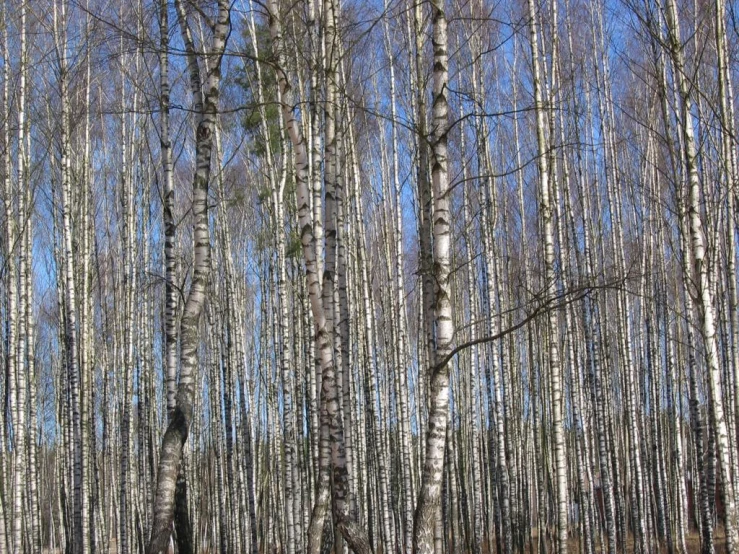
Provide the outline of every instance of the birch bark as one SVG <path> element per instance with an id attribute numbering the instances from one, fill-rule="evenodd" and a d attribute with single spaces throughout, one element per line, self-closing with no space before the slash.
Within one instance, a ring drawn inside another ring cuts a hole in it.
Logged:
<path id="1" fill-rule="evenodd" d="M 433 232 L 434 320 L 435 342 L 430 360 L 429 383 L 429 416 L 421 483 L 414 520 L 414 554 L 431 554 L 435 551 L 436 525 L 441 502 L 449 402 L 449 363 L 436 367 L 438 360 L 444 360 L 451 351 L 454 328 L 451 299 L 452 295 L 450 276 L 451 262 L 451 203 L 448 179 L 447 139 L 448 129 L 448 77 L 447 24 L 444 0 L 431 0 L 433 35 L 432 41 L 434 58 L 433 89 L 432 171 L 431 176 L 433 195 Z"/>
<path id="2" fill-rule="evenodd" d="M 549 146 L 546 134 L 546 107 L 543 101 L 539 55 L 538 11 L 533 0 L 529 0 L 529 15 L 531 19 L 531 44 L 534 80 L 534 99 L 537 122 L 536 129 L 538 152 L 539 186 L 539 206 L 542 222 L 542 234 L 545 271 L 545 288 L 548 297 L 556 294 L 556 276 L 554 270 L 555 255 L 554 246 L 553 209 L 551 203 L 549 177 Z M 551 403 L 555 466 L 557 534 L 557 549 L 560 554 L 566 554 L 568 550 L 567 536 L 568 532 L 567 481 L 566 453 L 564 432 L 561 366 L 559 350 L 559 330 L 557 311 L 551 310 L 548 315 L 549 339 L 549 349 L 548 356 L 551 387 Z"/>

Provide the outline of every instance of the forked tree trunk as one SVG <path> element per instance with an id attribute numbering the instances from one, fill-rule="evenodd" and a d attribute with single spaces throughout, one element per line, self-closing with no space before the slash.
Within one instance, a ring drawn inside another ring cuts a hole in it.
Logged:
<path id="1" fill-rule="evenodd" d="M 360 527 L 352 511 L 345 455 L 344 434 L 339 405 L 334 354 L 333 321 L 333 283 L 335 267 L 335 225 L 333 221 L 334 188 L 331 180 L 335 178 L 335 144 L 332 89 L 335 85 L 336 69 L 329 69 L 327 75 L 328 100 L 326 142 L 326 215 L 327 255 L 322 284 L 319 279 L 318 264 L 311 214 L 307 146 L 299 123 L 295 115 L 296 102 L 285 71 L 285 57 L 280 15 L 276 0 L 270 0 L 268 5 L 270 30 L 277 62 L 276 70 L 283 121 L 294 150 L 298 211 L 301 233 L 301 240 L 306 269 L 306 278 L 311 309 L 314 321 L 317 355 L 321 368 L 320 426 L 320 448 L 317 499 L 314 504 L 308 536 L 308 551 L 316 554 L 320 551 L 324 532 L 324 523 L 330 504 L 339 531 L 355 553 L 362 554 L 372 552 L 364 530 Z M 324 9 L 326 41 L 333 46 L 335 39 L 335 8 L 332 0 L 325 0 Z M 331 50 L 328 50 L 329 67 L 336 63 Z"/>
<path id="2" fill-rule="evenodd" d="M 220 90 L 222 57 L 230 29 L 230 1 L 219 0 L 213 30 L 212 42 L 208 51 L 211 66 L 203 83 L 201 72 L 186 13 L 181 1 L 177 0 L 176 4 L 182 37 L 185 44 L 196 125 L 196 166 L 193 178 L 194 272 L 180 324 L 180 379 L 177 390 L 176 403 L 162 441 L 152 526 L 147 553 L 158 554 L 165 551 L 169 542 L 175 510 L 175 491 L 183 453 L 193 415 L 193 404 L 198 366 L 198 351 L 200 344 L 200 318 L 203 308 L 210 271 L 210 242 L 208 212 L 208 192 L 211 169 L 211 157 Z"/>

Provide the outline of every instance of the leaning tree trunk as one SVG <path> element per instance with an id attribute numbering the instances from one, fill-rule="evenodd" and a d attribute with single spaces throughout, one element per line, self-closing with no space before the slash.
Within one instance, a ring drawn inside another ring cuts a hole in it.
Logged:
<path id="1" fill-rule="evenodd" d="M 204 303 L 210 270 L 210 243 L 207 199 L 211 168 L 211 157 L 220 90 L 221 72 L 221 62 L 230 29 L 230 1 L 218 0 L 218 11 L 214 24 L 212 42 L 208 54 L 212 61 L 204 84 L 201 80 L 200 68 L 185 11 L 181 1 L 176 2 L 181 33 L 186 50 L 190 82 L 194 102 L 193 109 L 197 119 L 196 134 L 196 167 L 193 179 L 192 211 L 194 222 L 194 272 L 180 324 L 180 380 L 177 388 L 176 403 L 162 441 L 152 526 L 147 552 L 151 554 L 157 554 L 164 551 L 169 543 L 175 508 L 175 490 L 183 453 L 193 415 L 193 407 L 200 340 L 199 325 Z"/>

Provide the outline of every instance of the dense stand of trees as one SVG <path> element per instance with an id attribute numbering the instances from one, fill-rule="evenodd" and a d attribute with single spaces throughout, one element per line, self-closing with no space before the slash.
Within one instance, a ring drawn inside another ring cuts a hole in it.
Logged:
<path id="1" fill-rule="evenodd" d="M 724 0 L 465 0 L 129 0 L 1 0 L 0 239 L 0 553 L 301 553 L 676 552 L 739 552 L 739 294 L 736 287 L 739 162 L 735 92 L 739 35 L 737 3 Z"/>

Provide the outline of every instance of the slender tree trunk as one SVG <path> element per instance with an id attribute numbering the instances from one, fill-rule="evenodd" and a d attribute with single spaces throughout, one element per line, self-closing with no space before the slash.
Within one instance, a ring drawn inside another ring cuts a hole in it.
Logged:
<path id="1" fill-rule="evenodd" d="M 537 9 L 533 0 L 529 0 L 529 13 L 531 20 L 531 43 L 534 78 L 534 95 L 537 120 L 538 167 L 539 171 L 539 205 L 542 221 L 545 274 L 545 289 L 548 296 L 556 294 L 553 213 L 553 208 L 551 204 L 548 161 L 550 148 L 546 135 L 545 112 L 540 75 L 538 45 L 539 37 Z M 563 414 L 563 404 L 561 367 L 559 349 L 559 330 L 557 311 L 551 310 L 548 315 L 549 337 L 549 366 L 551 386 L 551 402 L 555 467 L 555 488 L 557 523 L 557 551 L 561 554 L 566 554 L 568 550 L 567 474 Z"/>
<path id="2" fill-rule="evenodd" d="M 452 316 L 450 269 L 451 265 L 451 220 L 447 160 L 448 106 L 448 78 L 447 25 L 444 0 L 432 0 L 433 48 L 434 55 L 433 96 L 433 152 L 432 175 L 433 199 L 433 251 L 435 286 L 434 293 L 435 302 L 434 309 L 435 342 L 429 374 L 429 417 L 421 484 L 414 521 L 414 552 L 420 554 L 431 554 L 434 550 L 435 531 L 438 514 L 440 509 L 448 417 L 449 393 L 449 365 L 446 361 L 441 367 L 436 364 L 451 352 L 454 327 Z"/>

